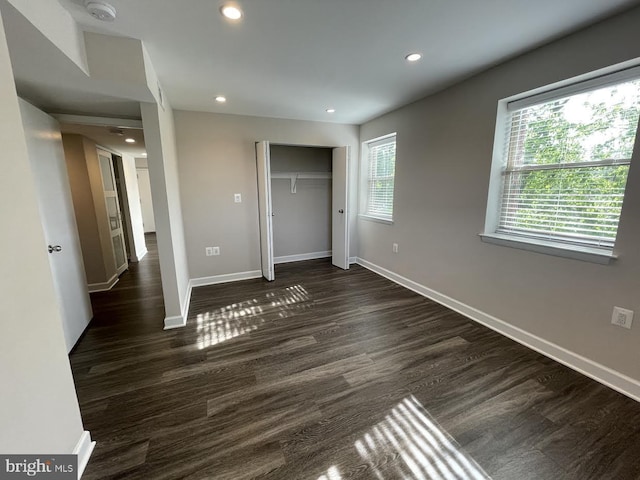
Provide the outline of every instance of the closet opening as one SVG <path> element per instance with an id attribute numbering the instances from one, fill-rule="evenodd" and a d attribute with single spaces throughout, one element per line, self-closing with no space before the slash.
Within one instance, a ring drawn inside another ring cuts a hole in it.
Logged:
<path id="1" fill-rule="evenodd" d="M 264 277 L 268 280 L 275 279 L 274 264 L 331 257 L 333 265 L 348 270 L 347 177 L 349 148 L 343 148 L 272 144 L 268 142 L 256 142 L 262 269 Z"/>

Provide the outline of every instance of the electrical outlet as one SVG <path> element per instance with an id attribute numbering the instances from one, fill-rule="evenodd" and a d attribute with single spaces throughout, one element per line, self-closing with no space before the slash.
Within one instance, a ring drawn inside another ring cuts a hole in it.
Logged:
<path id="1" fill-rule="evenodd" d="M 614 307 L 612 317 L 611 323 L 615 325 L 629 329 L 631 329 L 634 312 L 620 307 Z"/>
<path id="2" fill-rule="evenodd" d="M 241 195 L 240 193 L 236 193 L 235 195 L 234 193 L 234 202 L 237 203 L 241 203 L 242 201 Z"/>
<path id="3" fill-rule="evenodd" d="M 393 253 L 398 253 L 398 248 L 399 248 L 397 243 L 393 243 L 392 248 Z"/>
<path id="4" fill-rule="evenodd" d="M 220 247 L 216 246 L 217 247 L 211 247 L 212 249 L 212 255 L 216 256 L 220 255 Z"/>
<path id="5" fill-rule="evenodd" d="M 207 247 L 206 246 L 205 251 L 206 256 L 212 256 L 214 255 L 213 251 L 213 247 Z"/>

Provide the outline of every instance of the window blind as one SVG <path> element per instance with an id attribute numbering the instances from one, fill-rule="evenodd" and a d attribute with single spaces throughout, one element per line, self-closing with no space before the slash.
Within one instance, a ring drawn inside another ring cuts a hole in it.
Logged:
<path id="1" fill-rule="evenodd" d="M 395 136 L 368 144 L 368 164 L 367 187 L 367 200 L 365 214 L 386 219 L 391 219 L 393 214 L 393 204 L 396 146 Z"/>
<path id="2" fill-rule="evenodd" d="M 628 172 L 633 150 L 640 112 L 640 80 L 632 80 L 554 99 L 510 111 L 506 124 L 504 161 L 500 216 L 497 232 L 541 238 L 553 241 L 613 248 L 617 232 Z"/>

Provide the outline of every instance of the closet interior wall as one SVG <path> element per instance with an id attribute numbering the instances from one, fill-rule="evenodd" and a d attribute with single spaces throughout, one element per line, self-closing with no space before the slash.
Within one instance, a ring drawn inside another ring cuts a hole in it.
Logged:
<path id="1" fill-rule="evenodd" d="M 332 224 L 331 213 L 332 191 L 331 179 L 332 161 L 332 149 L 328 148 L 270 145 L 273 222 L 273 235 L 275 263 L 312 258 L 331 257 L 331 232 Z"/>

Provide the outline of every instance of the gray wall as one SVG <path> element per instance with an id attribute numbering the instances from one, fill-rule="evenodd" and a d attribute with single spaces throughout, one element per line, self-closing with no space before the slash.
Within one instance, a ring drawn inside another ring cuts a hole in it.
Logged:
<path id="1" fill-rule="evenodd" d="M 255 141 L 267 140 L 275 144 L 333 147 L 349 145 L 352 153 L 351 174 L 353 179 L 357 178 L 358 126 L 256 117 L 181 111 L 175 111 L 175 120 L 179 165 L 179 172 L 184 218 L 186 247 L 191 278 L 199 278 L 225 274 L 260 270 L 260 256 L 255 155 Z M 221 256 L 205 257 L 206 246 L 220 246 Z M 242 203 L 234 204 L 234 193 L 242 193 Z M 351 209 L 350 221 L 355 222 L 355 209 Z M 351 203 L 355 205 L 355 189 L 352 189 Z M 351 236 L 351 248 L 354 252 L 355 236 Z M 149 154 L 150 163 L 154 160 Z"/>
<path id="2" fill-rule="evenodd" d="M 640 302 L 640 150 L 637 146 L 630 173 L 616 247 L 620 259 L 605 266 L 482 243 L 478 235 L 483 231 L 492 153 L 497 104 L 499 99 L 640 56 L 640 8 L 614 18 L 510 61 L 442 92 L 378 118 L 361 127 L 361 142 L 391 132 L 397 132 L 397 150 L 394 225 L 386 225 L 359 220 L 359 256 L 576 353 L 640 380 L 640 324 L 629 331 L 610 325 L 612 307 L 616 305 L 639 311 Z M 400 253 L 392 254 L 392 242 L 399 243 Z"/>
<path id="3" fill-rule="evenodd" d="M 273 178 L 271 182 L 272 190 L 274 257 L 279 257 L 320 252 L 331 251 L 331 179 L 300 179 L 297 183 L 296 193 L 291 193 L 290 180 Z M 327 148 L 314 148 L 271 145 L 271 174 L 278 172 L 330 172 L 332 168 L 332 150 Z"/>
<path id="4" fill-rule="evenodd" d="M 62 321 L 56 298 L 28 155 L 11 66 L 2 22 L 0 17 L 0 144 L 6 159 L 0 179 L 0 203 L 3 207 L 3 222 L 7 226 L 0 237 L 0 268 L 7 274 L 0 276 L 0 297 L 3 318 L 0 329 L 0 383 L 2 387 L 2 407 L 0 411 L 0 451 L 4 454 L 42 454 L 71 453 L 83 432 L 83 428 L 63 335 Z"/>

